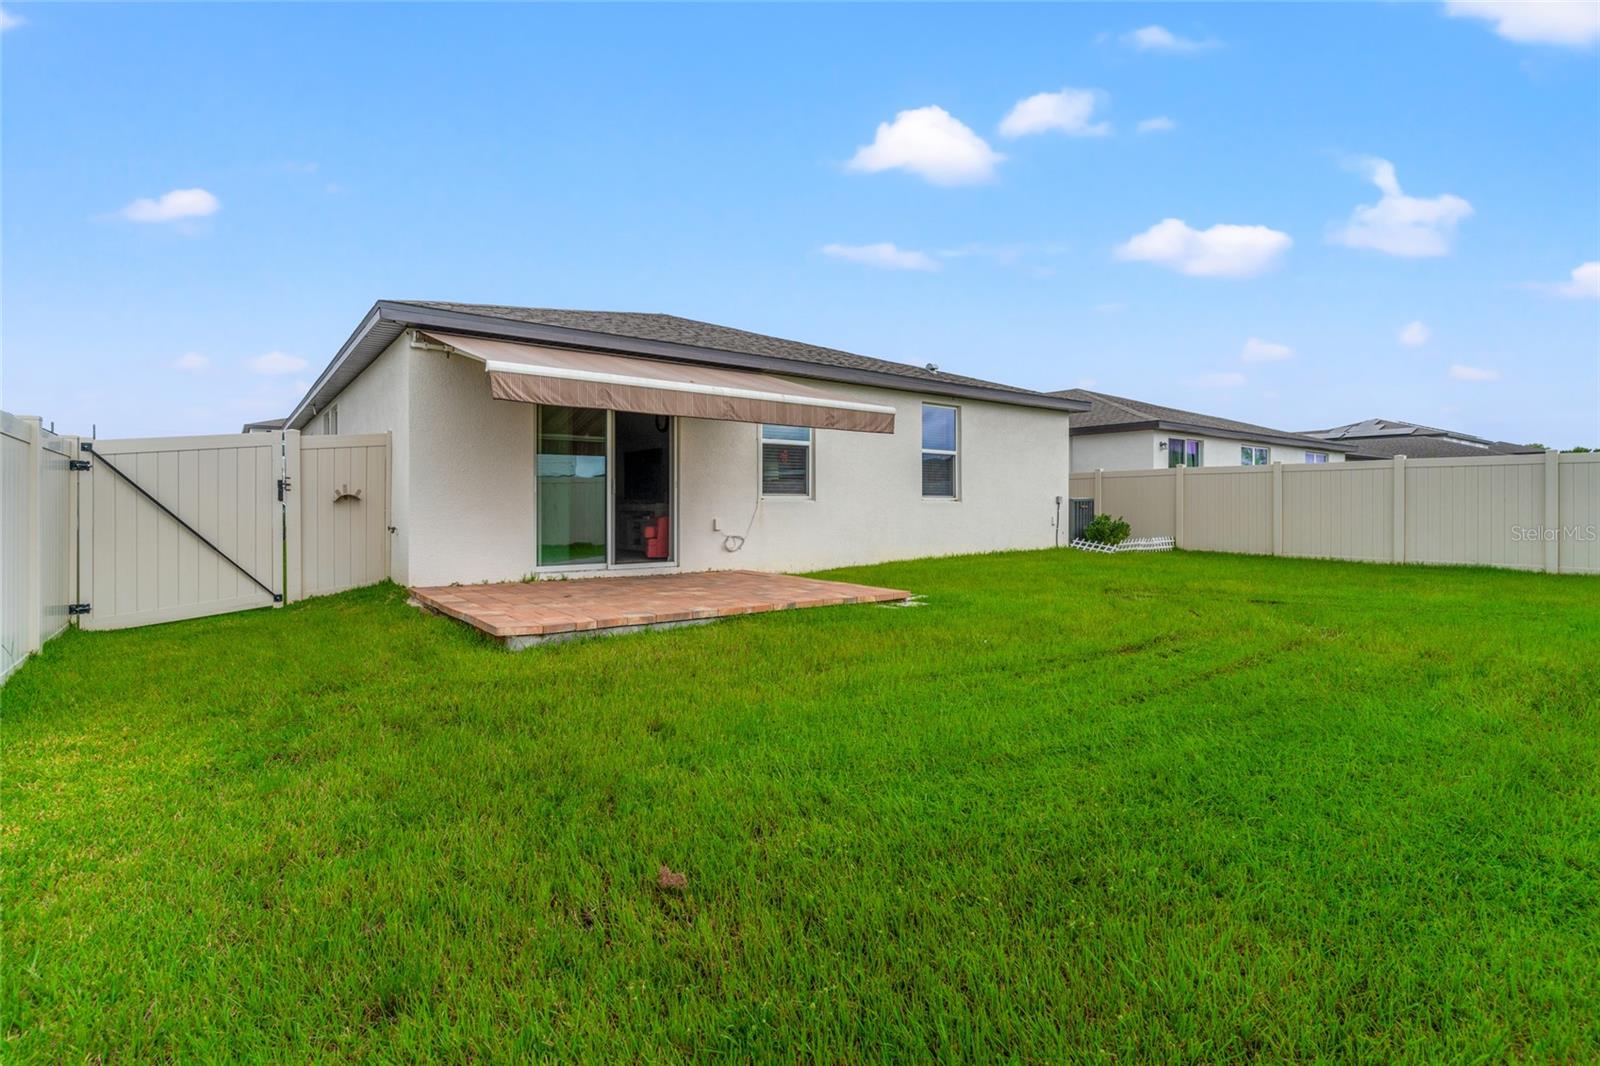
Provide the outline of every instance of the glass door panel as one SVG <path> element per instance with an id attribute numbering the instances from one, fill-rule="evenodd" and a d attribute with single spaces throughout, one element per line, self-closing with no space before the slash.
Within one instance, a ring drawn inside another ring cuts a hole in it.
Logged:
<path id="1" fill-rule="evenodd" d="M 604 565 L 607 561 L 607 411 L 598 409 L 540 406 L 537 443 L 538 561 L 539 566 Z"/>
<path id="2" fill-rule="evenodd" d="M 615 447 L 613 557 L 615 564 L 666 563 L 674 557 L 671 511 L 671 417 L 627 412 L 616 412 L 613 417 Z"/>

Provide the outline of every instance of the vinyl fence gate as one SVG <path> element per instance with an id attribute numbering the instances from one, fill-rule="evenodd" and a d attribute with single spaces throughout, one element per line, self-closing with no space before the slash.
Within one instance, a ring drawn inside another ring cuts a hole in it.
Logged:
<path id="1" fill-rule="evenodd" d="M 303 437 L 293 430 L 284 432 L 75 442 L 76 514 L 77 599 L 67 607 L 85 630 L 125 628 L 268 606 L 382 581 L 389 573 L 390 444 L 388 434 Z"/>

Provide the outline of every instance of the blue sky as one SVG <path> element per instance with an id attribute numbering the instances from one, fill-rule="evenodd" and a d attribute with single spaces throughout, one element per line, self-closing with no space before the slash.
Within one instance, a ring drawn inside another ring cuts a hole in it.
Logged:
<path id="1" fill-rule="evenodd" d="M 410 298 L 667 312 L 1042 389 L 1079 385 L 1295 430 L 1377 416 L 1440 424 L 1516 441 L 1600 444 L 1600 265 L 1600 188 L 1600 73 L 1595 6 L 1490 5 L 1465 13 L 1440 4 L 988 6 L 6 5 L 0 42 L 4 407 L 105 436 L 235 431 L 242 420 L 284 415 L 376 298 Z"/>

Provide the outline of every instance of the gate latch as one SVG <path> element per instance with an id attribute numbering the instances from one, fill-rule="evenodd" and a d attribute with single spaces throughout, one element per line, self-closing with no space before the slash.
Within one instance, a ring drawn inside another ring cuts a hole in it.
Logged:
<path id="1" fill-rule="evenodd" d="M 69 459 L 69 470 L 74 471 L 89 471 L 91 468 L 91 461 L 82 459 Z"/>
<path id="2" fill-rule="evenodd" d="M 83 603 L 73 603 L 68 605 L 67 609 L 69 615 L 84 615 L 90 613 L 91 607 L 90 603 L 85 602 Z"/>

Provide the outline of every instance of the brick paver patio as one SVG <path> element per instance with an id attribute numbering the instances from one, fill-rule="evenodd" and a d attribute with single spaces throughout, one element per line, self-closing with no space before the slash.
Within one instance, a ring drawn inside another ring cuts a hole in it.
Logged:
<path id="1" fill-rule="evenodd" d="M 799 608 L 908 600 L 906 591 L 754 571 L 722 571 L 690 574 L 632 576 L 412 588 L 411 595 L 421 605 L 467 623 L 516 647 L 542 638 L 710 620 L 729 616 Z"/>

